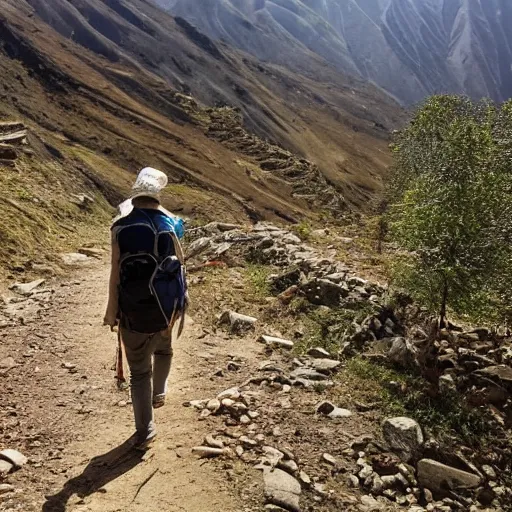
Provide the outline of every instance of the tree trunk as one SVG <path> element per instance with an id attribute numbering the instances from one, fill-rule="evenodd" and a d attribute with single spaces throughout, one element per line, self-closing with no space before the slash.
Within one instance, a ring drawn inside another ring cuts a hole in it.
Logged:
<path id="1" fill-rule="evenodd" d="M 441 330 L 447 326 L 446 318 L 447 314 L 448 289 L 448 283 L 446 278 L 445 276 L 444 281 L 442 299 L 441 307 L 440 312 L 440 319 L 439 326 Z"/>

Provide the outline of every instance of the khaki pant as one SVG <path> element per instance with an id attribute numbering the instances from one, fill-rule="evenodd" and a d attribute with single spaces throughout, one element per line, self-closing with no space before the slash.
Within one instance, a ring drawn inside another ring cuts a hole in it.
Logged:
<path id="1" fill-rule="evenodd" d="M 139 437 L 144 439 L 155 434 L 155 425 L 153 417 L 153 400 L 164 397 L 167 390 L 167 380 L 170 372 L 172 359 L 172 340 L 168 330 L 153 334 L 138 333 L 121 327 L 121 336 L 125 349 L 127 361 L 130 369 L 131 383 L 131 393 L 136 429 Z"/>

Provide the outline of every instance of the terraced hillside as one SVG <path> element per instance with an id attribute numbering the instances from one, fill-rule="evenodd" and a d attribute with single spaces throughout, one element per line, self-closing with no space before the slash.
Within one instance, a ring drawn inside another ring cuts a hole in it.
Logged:
<path id="1" fill-rule="evenodd" d="M 0 121 L 23 123 L 28 131 L 28 146 L 11 166 L 2 164 L 1 196 L 14 197 L 25 214 L 15 216 L 15 226 L 3 231 L 4 249 L 0 259 L 11 262 L 9 273 L 25 270 L 62 246 L 73 248 L 79 239 L 96 237 L 99 232 L 91 215 L 103 226 L 130 185 L 134 174 L 141 166 L 152 165 L 166 170 L 172 183 L 167 206 L 185 214 L 203 218 L 216 216 L 261 218 L 277 216 L 291 220 L 318 214 L 317 192 L 327 191 L 334 203 L 349 209 L 360 209 L 378 188 L 389 161 L 387 150 L 388 130 L 400 122 L 402 114 L 398 106 L 373 87 L 330 71 L 325 83 L 308 79 L 283 68 L 261 64 L 255 59 L 210 40 L 183 20 L 176 20 L 145 1 L 53 0 L 0 0 Z M 276 148 L 314 172 L 305 172 L 301 191 L 292 177 L 260 166 Z M 211 130 L 211 119 L 218 115 L 225 116 L 224 106 L 235 109 L 225 139 L 240 133 L 261 150 L 259 155 L 222 142 Z M 95 196 L 93 213 L 85 212 L 67 198 L 86 193 Z M 41 231 L 37 218 L 42 217 L 48 229 Z M 316 190 L 316 183 L 322 183 L 322 190 Z"/>

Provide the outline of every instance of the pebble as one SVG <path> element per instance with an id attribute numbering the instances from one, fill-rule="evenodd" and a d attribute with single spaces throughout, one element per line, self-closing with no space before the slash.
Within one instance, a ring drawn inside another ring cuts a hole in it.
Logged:
<path id="1" fill-rule="evenodd" d="M 352 412 L 349 410 L 337 407 L 335 407 L 335 409 L 328 414 L 328 417 L 334 419 L 342 418 L 346 418 L 352 416 Z"/>
<path id="2" fill-rule="evenodd" d="M 45 279 L 40 279 L 27 283 L 16 283 L 10 287 L 10 291 L 11 290 L 22 295 L 30 295 L 34 290 L 45 282 Z"/>
<path id="3" fill-rule="evenodd" d="M 0 476 L 2 476 L 8 473 L 12 470 L 13 466 L 9 461 L 0 459 Z"/>
<path id="4" fill-rule="evenodd" d="M 327 358 L 327 359 L 331 357 L 331 354 L 326 350 L 320 347 L 314 347 L 307 352 L 307 355 L 314 358 L 318 358 L 322 359 L 323 358 Z"/>
<path id="5" fill-rule="evenodd" d="M 28 462 L 28 458 L 19 452 L 13 449 L 6 449 L 0 452 L 0 458 L 9 462 L 17 468 L 21 468 L 23 466 Z"/>
<path id="6" fill-rule="evenodd" d="M 307 486 L 311 485 L 312 481 L 308 474 L 306 472 L 302 471 L 300 471 L 299 476 L 300 481 Z"/>
<path id="7" fill-rule="evenodd" d="M 210 447 L 215 448 L 222 449 L 224 448 L 224 444 L 221 440 L 217 439 L 215 439 L 212 434 L 205 436 L 205 444 Z"/>
<path id="8" fill-rule="evenodd" d="M 221 324 L 229 324 L 232 333 L 241 334 L 249 330 L 254 329 L 257 319 L 249 316 L 240 314 L 232 311 L 225 311 L 221 316 L 219 322 Z"/>
<path id="9" fill-rule="evenodd" d="M 69 266 L 82 265 L 90 262 L 90 258 L 84 254 L 78 253 L 69 253 L 65 254 L 61 254 L 61 259 L 64 264 Z"/>
<path id="10" fill-rule="evenodd" d="M 294 460 L 281 460 L 278 465 L 279 468 L 291 474 L 295 474 L 298 470 L 299 468 L 297 464 Z"/>
<path id="11" fill-rule="evenodd" d="M 259 340 L 269 346 L 279 347 L 287 349 L 291 349 L 295 346 L 293 341 L 281 338 L 264 335 L 262 335 Z"/>
<path id="12" fill-rule="evenodd" d="M 357 476 L 352 474 L 351 474 L 347 476 L 347 484 L 350 486 L 348 487 L 357 488 L 359 487 L 359 480 Z"/>
<path id="13" fill-rule="evenodd" d="M 237 400 L 241 397 L 240 391 L 238 387 L 234 387 L 221 392 L 216 398 L 222 402 L 222 400 L 227 398 L 228 399 Z"/>
<path id="14" fill-rule="evenodd" d="M 360 471 L 358 474 L 359 478 L 363 480 L 365 480 L 371 476 L 373 475 L 373 470 L 372 466 L 368 465 L 365 465 Z"/>
<path id="15" fill-rule="evenodd" d="M 255 447 L 258 445 L 258 441 L 248 438 L 250 437 L 245 436 L 241 436 L 239 439 L 240 442 L 247 447 Z"/>
<path id="16" fill-rule="evenodd" d="M 410 461 L 418 451 L 424 442 L 423 434 L 420 426 L 415 420 L 405 417 L 396 417 L 384 420 L 382 428 L 384 437 L 389 446 L 405 460 Z"/>
<path id="17" fill-rule="evenodd" d="M 341 362 L 336 360 L 328 359 L 321 358 L 321 359 L 317 358 L 310 361 L 309 364 L 314 370 L 324 373 L 329 373 L 337 369 L 341 366 Z"/>
<path id="18" fill-rule="evenodd" d="M 240 423 L 243 425 L 249 425 L 251 422 L 252 421 L 250 417 L 244 414 L 240 418 Z"/>
<path id="19" fill-rule="evenodd" d="M 200 417 L 200 419 L 204 419 L 208 417 L 212 414 L 211 411 L 205 408 L 206 409 L 201 410 Z"/>
<path id="20" fill-rule="evenodd" d="M 275 512 L 287 512 L 285 508 L 284 510 L 283 508 L 273 504 L 267 504 L 264 506 L 264 510 L 266 511 Z"/>
<path id="21" fill-rule="evenodd" d="M 199 410 L 203 410 L 208 402 L 207 400 L 191 400 L 193 401 L 185 402 L 184 406 L 188 407 L 192 407 Z"/>
<path id="22" fill-rule="evenodd" d="M 335 466 L 337 465 L 337 461 L 335 457 L 327 453 L 323 453 L 322 458 L 323 461 L 333 466 Z"/>
<path id="23" fill-rule="evenodd" d="M 382 510 L 384 507 L 384 505 L 371 496 L 367 495 L 365 495 L 361 497 L 361 503 L 364 508 L 360 509 L 366 512 L 370 512 L 378 510 Z"/>
<path id="24" fill-rule="evenodd" d="M 206 406 L 207 409 L 213 413 L 215 413 L 220 409 L 221 405 L 221 401 L 217 398 L 218 399 L 213 399 L 208 402 Z"/>
<path id="25" fill-rule="evenodd" d="M 319 414 L 328 415 L 333 411 L 337 408 L 336 407 L 332 402 L 328 401 L 324 401 L 319 404 L 318 404 L 316 408 L 316 412 Z"/>
<path id="26" fill-rule="evenodd" d="M 262 460 L 268 462 L 270 466 L 274 467 L 278 465 L 280 461 L 284 458 L 284 454 L 280 451 L 273 447 L 269 446 L 263 446 L 262 450 L 264 455 Z"/>
<path id="27" fill-rule="evenodd" d="M 495 480 L 497 477 L 495 470 L 490 466 L 488 465 L 483 465 L 482 468 L 483 473 L 489 478 L 493 480 Z"/>
<path id="28" fill-rule="evenodd" d="M 0 495 L 8 493 L 14 491 L 14 486 L 13 486 L 9 484 L 0 484 Z"/>
<path id="29" fill-rule="evenodd" d="M 201 458 L 213 458 L 218 457 L 224 455 L 228 455 L 230 452 L 230 450 L 226 448 L 223 449 L 206 446 L 200 446 L 192 448 L 192 453 L 193 453 Z"/>

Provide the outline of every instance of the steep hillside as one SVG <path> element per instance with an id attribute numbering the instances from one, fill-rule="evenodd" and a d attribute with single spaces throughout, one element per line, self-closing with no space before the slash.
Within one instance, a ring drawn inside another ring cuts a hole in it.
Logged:
<path id="1" fill-rule="evenodd" d="M 344 170 L 367 176 L 383 166 L 379 141 L 387 138 L 387 130 L 399 121 L 399 113 L 395 104 L 375 88 L 361 81 L 341 76 L 323 63 L 309 67 L 311 78 L 307 79 L 282 68 L 261 65 L 257 60 L 234 52 L 222 44 L 213 42 L 184 20 L 167 16 L 149 2 L 140 0 L 53 0 L 28 0 L 39 16 L 65 36 L 102 55 L 112 63 L 128 65 L 141 81 L 141 69 L 154 80 L 156 75 L 179 91 L 193 96 L 209 106 L 235 106 L 242 109 L 245 125 L 260 136 L 277 142 L 292 151 L 312 160 L 336 183 L 342 183 Z M 134 87 L 133 80 L 110 72 L 110 64 L 105 71 L 102 65 L 101 72 L 125 91 L 135 91 L 147 101 L 152 101 L 146 85 Z M 361 158 L 368 160 L 361 165 Z"/>
<path id="2" fill-rule="evenodd" d="M 3 245 L 0 260 L 10 263 L 11 273 L 28 269 L 46 255 L 98 236 L 96 225 L 104 225 L 114 206 L 127 191 L 136 169 L 148 164 L 165 169 L 174 185 L 169 191 L 168 206 L 185 214 L 208 218 L 221 214 L 228 218 L 283 218 L 292 221 L 330 209 L 332 213 L 362 207 L 380 186 L 380 178 L 388 163 L 386 130 L 401 120 L 397 106 L 373 88 L 329 72 L 332 80 L 321 84 L 278 67 L 263 65 L 205 37 L 183 20 L 175 20 L 144 1 L 51 0 L 0 0 L 0 121 L 22 121 L 28 129 L 27 143 L 7 167 L 2 161 L 1 196 L 14 199 L 17 206 L 1 204 L 2 211 L 13 220 L 2 233 Z M 69 198 L 86 193 L 95 197 L 93 212 L 82 208 Z"/>
<path id="3" fill-rule="evenodd" d="M 312 62 L 321 57 L 341 71 L 360 76 L 381 86 L 404 103 L 413 103 L 432 93 L 443 92 L 466 93 L 475 97 L 490 96 L 498 102 L 512 96 L 512 72 L 509 65 L 512 58 L 512 34 L 508 28 L 512 21 L 512 4 L 507 0 L 319 0 L 213 0 L 205 3 L 201 0 L 156 0 L 159 4 L 196 25 L 214 39 L 222 39 L 260 58 L 286 65 L 295 70 L 310 69 Z"/>

